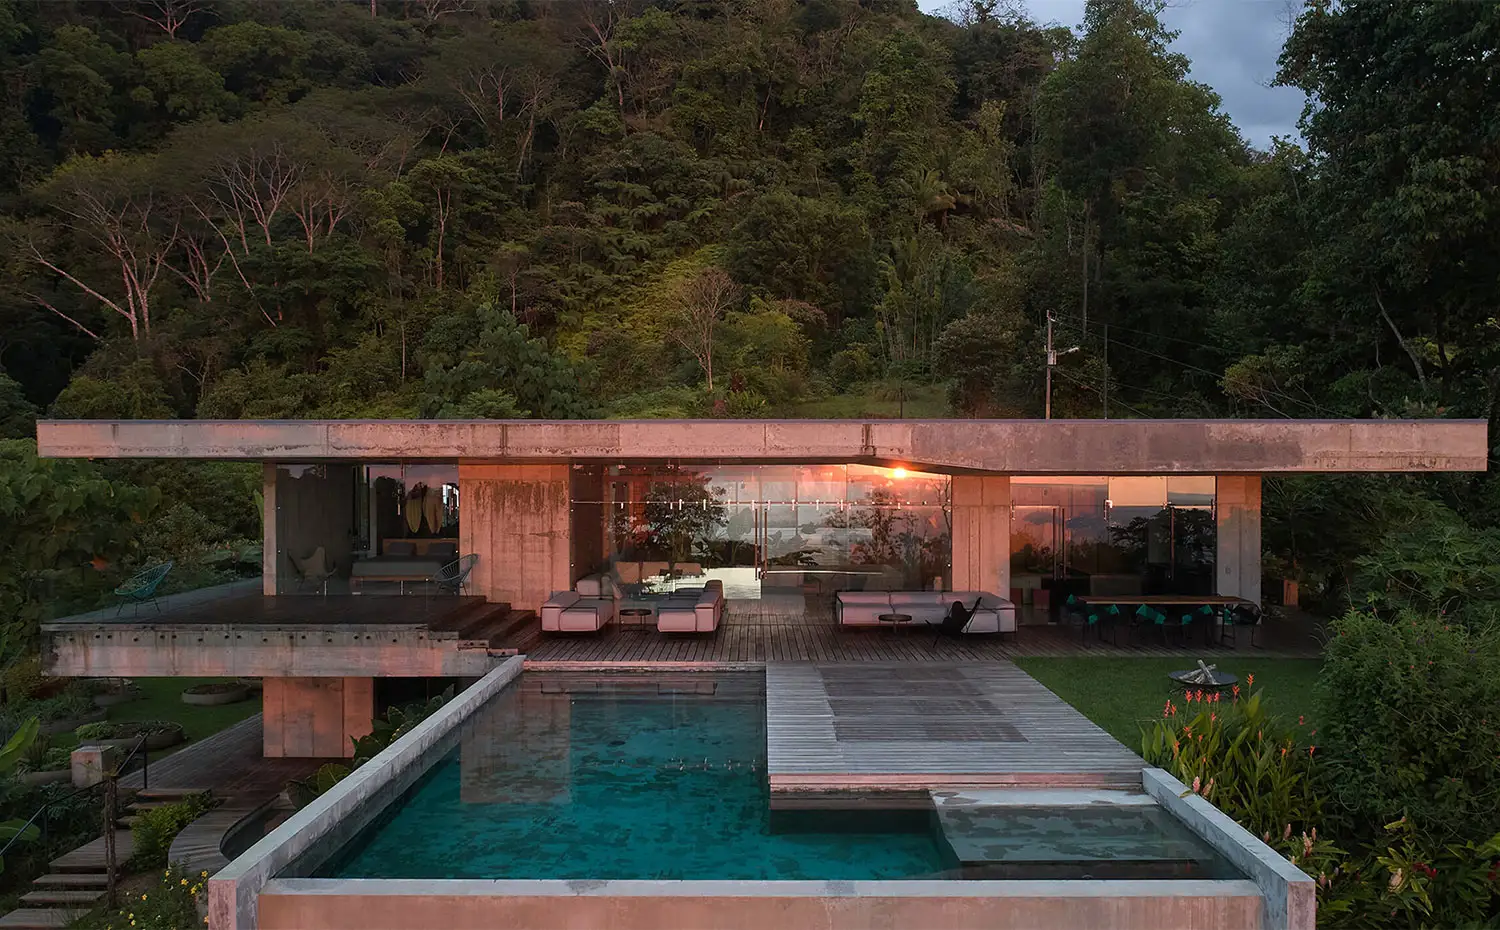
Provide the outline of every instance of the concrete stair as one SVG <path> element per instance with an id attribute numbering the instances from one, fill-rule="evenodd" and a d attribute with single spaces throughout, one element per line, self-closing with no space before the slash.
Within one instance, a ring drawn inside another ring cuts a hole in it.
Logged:
<path id="1" fill-rule="evenodd" d="M 52 930 L 64 928 L 99 904 L 104 898 L 108 881 L 104 837 L 102 836 L 48 863 L 53 871 L 33 880 L 34 890 L 21 895 L 22 907 L 0 917 L 0 930 Z M 174 803 L 189 795 L 204 793 L 201 789 L 159 788 L 136 791 L 134 802 L 128 804 L 128 813 L 116 820 L 121 829 L 115 831 L 116 875 L 123 873 L 123 865 L 133 854 L 133 839 L 128 826 L 138 820 L 141 812 Z"/>
<path id="2" fill-rule="evenodd" d="M 0 917 L 0 930 L 54 930 L 67 927 L 70 923 L 87 913 L 87 909 L 43 908 L 20 908 Z"/>
<path id="3" fill-rule="evenodd" d="M 34 879 L 33 884 L 44 888 L 77 889 L 97 888 L 103 890 L 107 885 L 107 876 L 101 872 L 97 874 L 89 873 L 50 873 Z"/>
<path id="4" fill-rule="evenodd" d="M 103 899 L 106 890 L 102 888 L 92 888 L 90 889 L 50 889 L 34 891 L 22 895 L 21 900 L 24 904 L 40 907 L 91 907 Z"/>

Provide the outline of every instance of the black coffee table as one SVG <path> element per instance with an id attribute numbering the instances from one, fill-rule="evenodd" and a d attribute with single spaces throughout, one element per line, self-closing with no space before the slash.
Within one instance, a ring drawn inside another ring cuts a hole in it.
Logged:
<path id="1" fill-rule="evenodd" d="M 651 625 L 650 619 L 655 612 L 649 608 L 624 608 L 619 611 L 621 628 L 634 627 L 647 627 Z M 629 623 L 626 618 L 630 618 Z"/>
<path id="2" fill-rule="evenodd" d="M 907 614 L 894 612 L 879 615 L 877 618 L 880 623 L 889 625 L 893 628 L 898 628 L 907 626 L 911 624 L 913 620 L 912 616 Z"/>

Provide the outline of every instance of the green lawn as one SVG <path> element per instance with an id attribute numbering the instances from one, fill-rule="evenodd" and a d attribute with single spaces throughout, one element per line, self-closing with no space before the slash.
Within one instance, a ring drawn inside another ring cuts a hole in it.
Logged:
<path id="1" fill-rule="evenodd" d="M 258 693 L 252 691 L 248 699 L 234 704 L 204 707 L 184 704 L 179 697 L 183 690 L 196 684 L 229 680 L 224 678 L 138 678 L 132 680 L 141 697 L 108 708 L 108 720 L 114 722 L 153 720 L 175 721 L 183 726 L 187 740 L 175 747 L 151 753 L 152 760 L 163 757 L 230 726 L 260 711 L 261 701 Z M 67 747 L 76 746 L 76 739 L 71 733 L 52 737 L 52 745 Z"/>
<path id="2" fill-rule="evenodd" d="M 141 693 L 141 698 L 109 708 L 108 720 L 120 722 L 147 720 L 169 720 L 182 724 L 189 742 L 209 736 L 260 711 L 261 703 L 258 693 L 252 692 L 249 699 L 233 704 L 205 707 L 184 704 L 179 697 L 184 689 L 201 683 L 231 680 L 220 678 L 139 678 L 132 680 Z"/>
<path id="3" fill-rule="evenodd" d="M 1072 658 L 1017 658 L 1015 663 L 1130 748 L 1140 751 L 1141 724 L 1159 717 L 1170 689 L 1166 673 L 1191 666 L 1191 661 L 1177 658 L 1090 657 Z M 1265 699 L 1273 712 L 1293 718 L 1304 716 L 1313 721 L 1313 688 L 1322 660 L 1246 657 L 1235 656 L 1216 660 L 1219 670 L 1240 676 L 1242 683 L 1247 674 L 1254 674 L 1256 689 L 1264 688 Z"/>

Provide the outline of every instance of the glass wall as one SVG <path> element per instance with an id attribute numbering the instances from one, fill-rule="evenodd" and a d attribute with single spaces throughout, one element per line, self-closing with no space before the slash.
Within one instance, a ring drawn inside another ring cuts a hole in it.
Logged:
<path id="1" fill-rule="evenodd" d="M 459 499 L 458 470 L 457 465 L 389 464 L 364 466 L 356 491 L 356 511 L 359 515 L 358 549 L 370 557 L 386 555 L 391 544 L 408 554 L 422 555 L 432 543 L 451 543 L 455 552 L 459 542 Z"/>
<path id="2" fill-rule="evenodd" d="M 717 466 L 666 466 L 608 466 L 601 482 L 574 480 L 575 575 L 610 569 L 627 584 L 662 587 L 721 578 L 730 597 L 757 598 L 773 592 L 830 593 L 837 590 L 943 588 L 950 584 L 951 518 L 948 477 L 861 465 Z M 602 556 L 578 530 L 602 511 L 605 525 Z M 602 488 L 598 501 L 577 497 L 578 490 L 591 487 Z"/>
<path id="3" fill-rule="evenodd" d="M 1207 476 L 1089 477 L 1012 477 L 1012 586 L 1022 604 L 1051 609 L 1061 598 L 1053 594 L 1210 594 L 1214 589 L 1216 544 L 1215 477 Z"/>

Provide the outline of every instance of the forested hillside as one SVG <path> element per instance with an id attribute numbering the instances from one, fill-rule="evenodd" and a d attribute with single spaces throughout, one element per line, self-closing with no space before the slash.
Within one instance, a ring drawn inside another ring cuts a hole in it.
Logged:
<path id="1" fill-rule="evenodd" d="M 0 244 L 0 429 L 28 436 L 32 417 L 676 416 L 859 415 L 1040 416 L 1048 313 L 1061 350 L 1052 403 L 1056 416 L 1494 416 L 1500 384 L 1500 331 L 1495 320 L 1499 86 L 1490 75 L 1500 20 L 1494 4 L 1316 0 L 1303 10 L 1283 52 L 1281 80 L 1313 94 L 1300 143 L 1253 150 L 1170 46 L 1154 0 L 1090 0 L 1081 30 L 1032 23 L 1021 4 L 960 0 L 942 17 L 920 14 L 912 0 L 143 0 L 136 2 L 0 2 Z M 1268 546 L 1304 567 L 1309 545 L 1364 552 L 1370 531 L 1335 482 L 1273 486 Z M 1483 479 L 1456 476 L 1417 488 L 1490 524 L 1498 502 Z M 243 515 L 213 521 L 254 536 Z"/>

